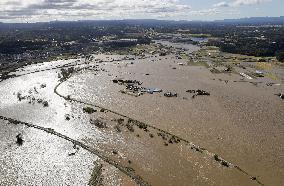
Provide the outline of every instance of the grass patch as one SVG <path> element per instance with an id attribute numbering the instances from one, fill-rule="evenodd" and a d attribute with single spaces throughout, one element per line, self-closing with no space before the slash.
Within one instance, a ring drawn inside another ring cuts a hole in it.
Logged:
<path id="1" fill-rule="evenodd" d="M 198 61 L 194 62 L 193 60 L 190 60 L 186 63 L 190 66 L 203 66 L 207 68 L 209 67 L 207 63 L 203 61 Z"/>
<path id="2" fill-rule="evenodd" d="M 269 78 L 273 80 L 278 80 L 278 77 L 274 74 L 270 73 L 266 73 L 268 74 L 265 74 L 265 77 Z"/>
<path id="3" fill-rule="evenodd" d="M 185 60 L 188 60 L 189 58 L 189 56 L 183 53 L 179 55 L 181 56 L 180 57 Z"/>
<path id="4" fill-rule="evenodd" d="M 272 65 L 271 63 L 263 62 L 257 62 L 256 65 L 256 69 L 263 70 L 271 70 L 273 66 Z"/>

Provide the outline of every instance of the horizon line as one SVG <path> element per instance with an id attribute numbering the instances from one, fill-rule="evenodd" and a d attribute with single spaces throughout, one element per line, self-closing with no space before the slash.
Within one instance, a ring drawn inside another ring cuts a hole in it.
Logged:
<path id="1" fill-rule="evenodd" d="M 181 20 L 167 19 L 145 19 L 141 18 L 135 19 L 95 19 L 77 20 L 53 20 L 47 21 L 29 22 L 4 22 L 0 21 L 0 24 L 30 24 L 43 23 L 62 22 L 75 22 L 94 21 L 136 21 L 134 20 L 141 21 L 163 21 L 182 22 L 209 22 L 228 21 L 233 21 L 250 19 L 265 18 L 284 18 L 284 14 L 283 16 L 259 16 L 253 17 L 255 16 L 250 17 L 232 18 L 221 19 L 211 20 L 197 20 L 199 19 L 193 20 L 187 20 L 179 19 Z"/>

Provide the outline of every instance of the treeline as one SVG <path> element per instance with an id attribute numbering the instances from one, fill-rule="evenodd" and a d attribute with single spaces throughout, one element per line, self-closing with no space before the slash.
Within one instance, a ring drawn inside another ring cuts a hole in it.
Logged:
<path id="1" fill-rule="evenodd" d="M 110 38 L 118 39 L 125 38 L 138 39 L 138 43 L 149 43 L 150 39 L 146 38 L 140 37 L 150 29 L 160 33 L 177 33 L 178 30 L 187 30 L 192 34 L 202 35 L 207 34 L 219 39 L 210 40 L 208 44 L 220 47 L 222 51 L 256 56 L 277 56 L 277 58 L 282 60 L 284 49 L 284 25 L 278 25 L 246 24 L 227 22 L 195 22 L 179 21 L 139 20 L 127 20 L 123 21 L 94 21 L 72 22 L 58 22 L 27 24 L 0 24 L 0 53 L 10 54 L 17 53 L 21 53 L 25 51 L 44 50 L 51 47 L 55 50 L 59 49 L 66 50 L 78 50 L 78 48 L 85 45 L 89 45 L 98 40 L 102 40 Z M 134 42 L 114 42 L 113 44 L 124 46 L 130 45 Z M 63 43 L 73 42 L 78 43 L 72 47 Z M 130 37 L 127 33 L 131 33 L 134 37 Z M 54 46 L 55 40 L 58 45 Z"/>
<path id="2" fill-rule="evenodd" d="M 247 55 L 256 56 L 276 56 L 279 60 L 281 55 L 284 51 L 284 26 L 248 26 L 226 25 L 208 25 L 207 27 L 203 25 L 199 27 L 195 27 L 190 30 L 195 34 L 205 33 L 217 38 L 209 40 L 208 45 L 212 45 L 220 47 L 221 51 L 227 52 Z"/>
<path id="3" fill-rule="evenodd" d="M 284 51 L 284 42 L 283 38 L 278 40 L 276 41 L 278 42 L 270 42 L 266 40 L 261 40 L 253 38 L 234 38 L 236 39 L 227 40 L 223 39 L 219 40 L 211 40 L 207 43 L 210 45 L 219 46 L 222 51 L 227 52 L 241 54 L 255 56 L 259 56 L 263 57 L 268 56 L 275 56 L 280 53 Z"/>
<path id="4" fill-rule="evenodd" d="M 18 54 L 23 53 L 28 50 L 42 50 L 46 47 L 50 45 L 51 43 L 44 41 L 35 41 L 37 42 L 31 41 L 9 40 L 8 42 L 7 40 L 0 43 L 0 53 L 7 54 Z"/>
<path id="5" fill-rule="evenodd" d="M 128 38 L 127 33 L 143 33 L 144 29 L 143 27 L 134 25 L 117 24 L 114 22 L 100 22 L 96 23 L 88 22 L 53 22 L 49 23 L 25 24 L 0 24 L 0 54 L 9 55 L 35 51 L 53 51 L 64 52 L 64 51 L 81 53 L 88 46 L 97 46 L 96 42 L 100 40 L 104 40 L 104 37 L 108 37 L 120 39 L 121 38 Z M 138 36 L 140 37 L 132 37 L 133 39 L 137 39 L 137 43 L 143 44 L 150 43 L 151 39 Z M 132 42 L 113 42 L 114 46 L 118 45 L 125 46 L 136 44 Z"/>

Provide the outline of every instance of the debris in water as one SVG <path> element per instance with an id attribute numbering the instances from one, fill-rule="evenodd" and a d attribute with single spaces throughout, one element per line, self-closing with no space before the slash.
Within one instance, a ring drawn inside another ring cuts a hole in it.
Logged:
<path id="1" fill-rule="evenodd" d="M 45 88 L 46 86 L 45 82 L 44 84 L 41 84 L 40 86 L 41 88 Z"/>
<path id="2" fill-rule="evenodd" d="M 167 92 L 163 95 L 166 97 L 177 97 L 177 93 L 171 92 Z"/>
<path id="3" fill-rule="evenodd" d="M 284 99 L 284 94 L 280 93 L 278 94 L 274 94 L 280 97 L 282 99 Z"/>
<path id="4" fill-rule="evenodd" d="M 280 86 L 282 84 L 274 83 L 268 83 L 265 85 L 270 86 L 274 86 L 272 85 L 276 86 Z"/>
<path id="5" fill-rule="evenodd" d="M 123 124 L 124 120 L 123 118 L 120 118 L 117 120 L 118 124 L 121 124 L 119 125 Z"/>
<path id="6" fill-rule="evenodd" d="M 68 114 L 65 115 L 65 120 L 69 121 L 70 119 L 70 115 Z"/>
<path id="7" fill-rule="evenodd" d="M 73 147 L 75 150 L 75 152 L 69 153 L 68 156 L 72 156 L 77 155 L 75 154 L 79 151 L 79 147 L 75 146 L 77 145 L 75 143 Z"/>
<path id="8" fill-rule="evenodd" d="M 253 180 L 256 180 L 256 177 L 252 177 L 249 179 Z"/>
<path id="9" fill-rule="evenodd" d="M 188 90 L 185 92 L 191 93 L 195 93 L 195 90 Z"/>
<path id="10" fill-rule="evenodd" d="M 241 76 L 251 80 L 254 79 L 248 75 L 244 73 L 240 73 Z"/>
<path id="11" fill-rule="evenodd" d="M 155 92 L 162 92 L 162 89 L 156 88 L 146 88 L 140 92 L 146 92 L 152 94 Z"/>
<path id="12" fill-rule="evenodd" d="M 119 126 L 117 125 L 115 126 L 114 127 L 114 128 L 117 132 L 121 132 L 121 130 Z"/>
<path id="13" fill-rule="evenodd" d="M 97 111 L 98 110 L 96 110 L 91 107 L 84 107 L 83 110 L 85 113 L 91 114 Z"/>
<path id="14" fill-rule="evenodd" d="M 20 101 L 26 98 L 25 96 L 21 96 L 23 95 L 19 92 L 18 91 L 17 96 L 18 100 Z"/>
<path id="15" fill-rule="evenodd" d="M 117 154 L 119 153 L 115 150 L 113 150 L 112 153 L 116 155 Z"/>
<path id="16" fill-rule="evenodd" d="M 126 124 L 127 129 L 131 132 L 135 132 L 134 131 L 133 125 L 132 125 L 129 123 Z"/>
<path id="17" fill-rule="evenodd" d="M 213 156 L 215 161 L 219 162 L 222 166 L 229 167 L 229 163 L 222 159 L 216 154 Z"/>
<path id="18" fill-rule="evenodd" d="M 19 134 L 15 137 L 17 138 L 16 142 L 20 147 L 23 143 L 24 141 L 22 135 L 23 134 Z"/>
<path id="19" fill-rule="evenodd" d="M 210 93 L 206 91 L 198 89 L 199 90 L 187 90 L 186 92 L 195 94 L 191 97 L 194 98 L 197 96 L 201 95 L 204 96 L 202 95 L 210 96 Z"/>
<path id="20" fill-rule="evenodd" d="M 259 77 L 264 77 L 264 73 L 262 71 L 256 70 L 255 73 L 253 73 L 254 76 Z"/>
<path id="21" fill-rule="evenodd" d="M 91 119 L 90 118 L 90 123 L 95 125 L 96 127 L 101 128 L 107 128 L 106 123 L 98 119 L 93 120 Z"/>
<path id="22" fill-rule="evenodd" d="M 49 105 L 50 104 L 46 101 L 43 101 L 42 103 L 44 107 L 48 107 Z"/>

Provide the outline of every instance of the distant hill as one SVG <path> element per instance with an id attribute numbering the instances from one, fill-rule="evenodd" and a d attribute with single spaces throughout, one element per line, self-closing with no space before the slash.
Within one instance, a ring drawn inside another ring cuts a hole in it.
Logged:
<path id="1" fill-rule="evenodd" d="M 114 20 L 90 20 L 68 21 L 52 21 L 48 22 L 26 23 L 4 23 L 0 22 L 0 29 L 29 29 L 34 28 L 40 29 L 52 27 L 60 27 L 64 28 L 68 27 L 95 26 L 114 26 L 121 25 L 119 26 L 126 25 L 142 25 L 148 27 L 171 26 L 179 26 L 202 25 L 216 25 L 220 24 L 237 25 L 284 25 L 284 16 L 279 17 L 256 17 L 236 19 L 230 19 L 211 21 L 190 21 L 182 20 L 178 21 L 170 20 L 145 19 L 136 19 Z"/>
<path id="2" fill-rule="evenodd" d="M 218 20 L 213 22 L 224 23 L 242 24 L 253 24 L 251 25 L 258 24 L 256 25 L 263 24 L 270 24 L 272 25 L 279 24 L 283 25 L 284 23 L 284 16 L 279 16 L 281 17 L 254 17 L 248 18 L 232 19 Z"/>

